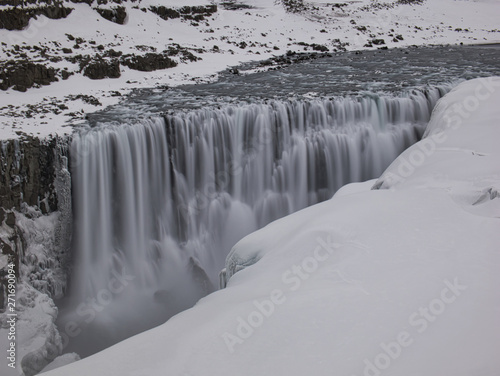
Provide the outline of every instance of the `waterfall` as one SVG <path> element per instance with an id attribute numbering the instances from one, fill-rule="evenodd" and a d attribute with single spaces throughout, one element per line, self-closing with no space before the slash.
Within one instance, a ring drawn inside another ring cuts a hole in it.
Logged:
<path id="1" fill-rule="evenodd" d="M 356 98 L 276 101 L 204 109 L 149 119 L 139 124 L 105 125 L 74 136 L 71 153 L 73 184 L 74 227 L 74 267 L 65 317 L 87 327 L 86 333 L 109 338 L 108 344 L 160 323 L 215 289 L 218 283 L 218 274 L 231 247 L 242 237 L 276 219 L 329 198 L 344 184 L 378 177 L 401 152 L 420 138 L 436 103 L 446 90 L 435 88 L 395 97 L 367 96 Z"/>

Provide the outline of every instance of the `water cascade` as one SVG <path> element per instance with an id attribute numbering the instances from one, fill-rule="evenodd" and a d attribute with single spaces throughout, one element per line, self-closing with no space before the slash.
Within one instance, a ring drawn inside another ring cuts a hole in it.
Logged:
<path id="1" fill-rule="evenodd" d="M 106 125 L 83 132 L 74 138 L 71 151 L 74 207 L 74 266 L 68 300 L 63 309 L 61 322 L 75 321 L 82 332 L 69 348 L 84 356 L 99 349 L 95 342 L 97 337 L 102 347 L 163 322 L 217 288 L 219 272 L 231 247 L 242 237 L 276 219 L 331 197 L 338 188 L 347 183 L 375 178 L 406 148 L 419 139 L 438 99 L 445 94 L 445 89 L 434 88 L 397 97 L 366 96 L 359 98 L 275 101 L 264 103 L 226 106 L 219 109 L 210 108 L 149 119 L 139 124 Z"/>

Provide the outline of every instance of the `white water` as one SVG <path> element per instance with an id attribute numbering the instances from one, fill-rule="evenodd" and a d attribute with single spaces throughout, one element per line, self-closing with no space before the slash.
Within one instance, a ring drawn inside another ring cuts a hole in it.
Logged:
<path id="1" fill-rule="evenodd" d="M 94 342 L 98 337 L 102 347 L 160 323 L 181 310 L 186 309 L 217 286 L 218 274 L 231 247 L 242 237 L 276 219 L 331 197 L 338 188 L 347 183 L 377 177 L 406 148 L 418 140 L 443 89 L 432 89 L 425 93 L 415 92 L 405 97 L 367 97 L 360 99 L 349 99 L 277 102 L 209 109 L 149 120 L 137 125 L 105 126 L 75 136 L 72 147 L 72 167 L 75 222 L 73 272 L 68 304 L 64 310 L 62 322 L 75 321 L 85 330 L 73 340 L 75 350 L 85 355 L 100 348 Z M 115 288 L 121 279 L 117 275 L 131 276 L 122 289 Z"/>

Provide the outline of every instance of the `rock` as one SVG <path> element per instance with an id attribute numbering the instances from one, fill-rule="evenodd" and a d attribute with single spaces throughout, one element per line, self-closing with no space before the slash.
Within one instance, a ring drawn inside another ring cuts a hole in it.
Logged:
<path id="1" fill-rule="evenodd" d="M 8 243 L 4 241 L 0 238 L 0 253 L 4 255 L 15 255 L 14 251 L 9 243 Z M 0 304 L 0 307 L 3 307 L 3 296 L 2 298 L 2 304 Z M 4 269 L 1 270 L 6 273 L 6 270 Z M 1 277 L 3 276 L 0 276 L 0 283 L 1 281 Z"/>
<path id="2" fill-rule="evenodd" d="M 40 139 L 31 137 L 25 137 L 24 141 L 14 140 L 2 141 L 2 147 L 0 153 L 0 200 L 2 207 L 8 210 L 13 209 L 20 210 L 22 201 L 31 206 L 38 206 L 42 199 L 46 201 L 48 208 L 41 208 L 47 212 L 57 209 L 57 199 L 55 194 L 53 185 L 55 177 L 55 153 L 58 143 L 57 139 L 53 138 L 42 141 Z"/>
<path id="3" fill-rule="evenodd" d="M 73 9 L 64 7 L 59 5 L 57 6 L 46 6 L 35 8 L 22 8 L 4 9 L 0 10 L 0 29 L 15 30 L 21 30 L 27 26 L 31 18 L 35 18 L 39 15 L 44 15 L 51 19 L 58 19 L 67 17 Z"/>
<path id="4" fill-rule="evenodd" d="M 69 72 L 66 70 L 62 70 L 61 72 L 61 76 L 63 80 L 64 80 L 68 79 L 72 74 L 73 76 L 73 72 Z"/>
<path id="5" fill-rule="evenodd" d="M 123 25 L 127 15 L 125 8 L 125 7 L 121 6 L 109 9 L 94 8 L 102 17 L 110 21 L 118 24 Z"/>
<path id="6" fill-rule="evenodd" d="M 398 0 L 397 3 L 400 4 L 415 5 L 419 5 L 423 4 L 424 0 Z"/>
<path id="7" fill-rule="evenodd" d="M 76 95 L 72 95 L 68 96 L 69 99 L 74 100 L 80 99 L 84 102 L 95 106 L 100 106 L 102 105 L 100 101 L 95 97 L 91 95 L 87 95 L 80 94 Z"/>
<path id="8" fill-rule="evenodd" d="M 124 54 L 120 51 L 117 51 L 113 49 L 110 49 L 104 53 L 103 56 L 112 58 L 116 58 L 121 56 Z"/>
<path id="9" fill-rule="evenodd" d="M 372 39 L 371 42 L 373 45 L 381 45 L 385 44 L 385 40 L 383 39 Z"/>
<path id="10" fill-rule="evenodd" d="M 8 212 L 6 215 L 6 219 L 5 221 L 6 225 L 7 225 L 12 228 L 15 226 L 16 222 L 16 218 L 14 212 Z"/>
<path id="11" fill-rule="evenodd" d="M 120 68 L 120 64 L 118 60 L 114 59 L 109 61 L 99 58 L 91 62 L 86 65 L 83 72 L 83 75 L 93 79 L 113 78 L 117 78 L 121 76 Z"/>
<path id="12" fill-rule="evenodd" d="M 152 6 L 148 9 L 152 12 L 156 14 L 165 20 L 178 18 L 180 17 L 180 13 L 174 9 L 170 8 L 166 8 L 165 6 Z"/>
<path id="13" fill-rule="evenodd" d="M 47 67 L 42 64 L 37 64 L 27 61 L 8 61 L 2 68 L 0 72 L 0 89 L 6 90 L 10 87 L 12 87 L 16 90 L 24 92 L 28 88 L 38 85 L 49 85 L 51 82 L 58 81 L 55 68 Z"/>
<path id="14" fill-rule="evenodd" d="M 90 6 L 91 6 L 94 1 L 95 0 L 69 0 L 73 3 L 84 3 Z"/>
<path id="15" fill-rule="evenodd" d="M 327 47 L 324 45 L 316 44 L 314 43 L 310 45 L 313 49 L 313 50 L 323 52 L 327 52 L 329 51 L 328 47 Z"/>
<path id="16" fill-rule="evenodd" d="M 165 55 L 156 53 L 147 53 L 144 55 L 127 55 L 122 58 L 121 63 L 126 66 L 132 69 L 140 71 L 148 72 L 160 69 L 164 69 L 173 67 L 177 66 L 177 63 Z"/>
<path id="17" fill-rule="evenodd" d="M 251 5 L 246 4 L 237 2 L 235 0 L 231 0 L 229 1 L 221 2 L 220 4 L 224 9 L 229 10 L 233 10 L 250 9 L 254 9 L 255 7 Z"/>
<path id="18" fill-rule="evenodd" d="M 187 20 L 201 21 L 205 19 L 206 16 L 210 16 L 217 11 L 217 5 L 208 5 L 206 6 L 186 6 L 179 8 L 168 8 L 164 6 L 151 6 L 149 10 L 165 20 L 171 19 L 180 18 Z"/>

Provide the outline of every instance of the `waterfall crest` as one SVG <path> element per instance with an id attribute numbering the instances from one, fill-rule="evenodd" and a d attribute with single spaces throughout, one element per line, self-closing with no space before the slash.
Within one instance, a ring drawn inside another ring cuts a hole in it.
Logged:
<path id="1" fill-rule="evenodd" d="M 279 101 L 214 109 L 210 108 L 149 119 L 141 124 L 99 127 L 75 136 L 71 150 L 75 223 L 74 244 L 74 268 L 69 296 L 75 308 L 90 300 L 107 302 L 104 308 L 93 315 L 72 314 L 102 333 L 105 326 L 115 341 L 160 323 L 215 289 L 218 283 L 218 274 L 231 247 L 242 237 L 276 219 L 329 198 L 344 184 L 378 177 L 401 152 L 420 138 L 437 101 L 448 89 L 435 88 L 424 91 L 414 91 L 402 97 L 382 97 L 375 95 L 355 98 Z"/>

